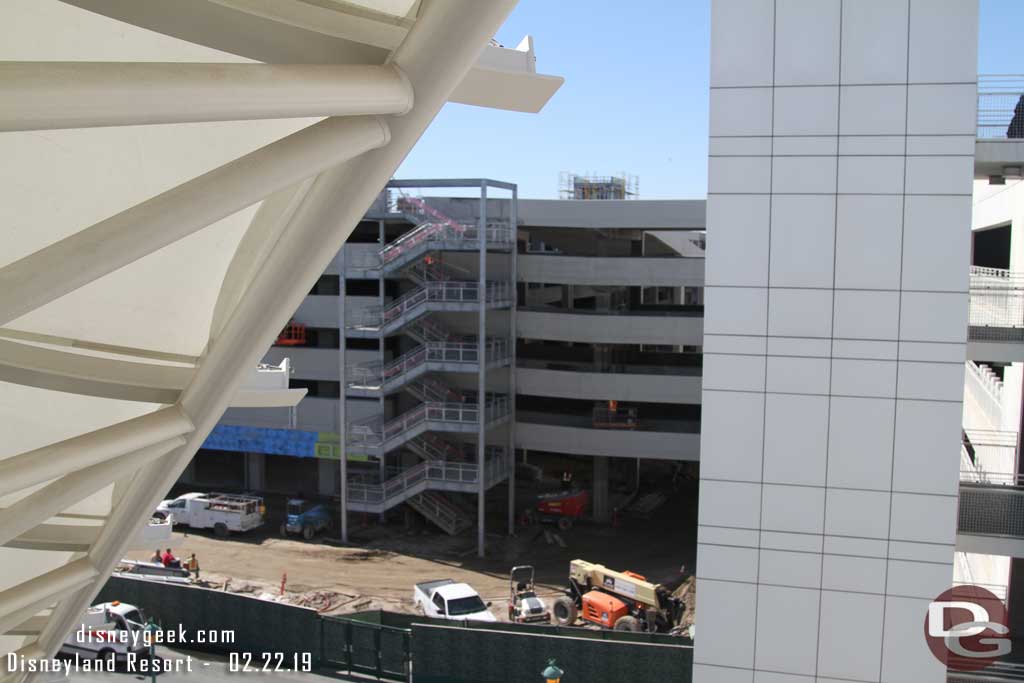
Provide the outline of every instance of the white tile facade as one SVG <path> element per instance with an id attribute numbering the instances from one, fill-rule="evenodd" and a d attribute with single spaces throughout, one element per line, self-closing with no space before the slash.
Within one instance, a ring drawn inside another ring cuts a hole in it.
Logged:
<path id="1" fill-rule="evenodd" d="M 701 589 L 694 673 L 696 683 L 848 680 L 883 683 L 944 681 L 944 671 L 926 649 L 922 627 L 927 600 L 952 582 L 966 329 L 973 149 L 960 141 L 974 139 L 978 15 L 976 0 L 712 0 L 711 94 L 705 359 L 697 574 Z"/>

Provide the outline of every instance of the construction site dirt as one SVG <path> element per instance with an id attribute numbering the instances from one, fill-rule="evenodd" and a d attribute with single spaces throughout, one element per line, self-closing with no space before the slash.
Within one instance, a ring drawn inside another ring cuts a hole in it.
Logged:
<path id="1" fill-rule="evenodd" d="M 563 532 L 545 525 L 518 528 L 514 537 L 493 532 L 487 535 L 487 557 L 478 558 L 472 529 L 454 538 L 425 525 L 379 524 L 375 518 L 352 515 L 349 546 L 342 546 L 320 536 L 308 542 L 296 537 L 280 538 L 276 523 L 223 539 L 205 531 L 175 530 L 174 552 L 184 559 L 195 553 L 200 564 L 200 582 L 210 587 L 308 606 L 329 615 L 376 609 L 413 613 L 412 594 L 414 583 L 447 577 L 474 587 L 499 619 L 506 619 L 510 567 L 519 564 L 535 565 L 539 595 L 556 596 L 566 585 L 570 560 L 580 557 L 615 569 L 636 571 L 655 583 L 676 579 L 682 568 L 689 576 L 695 569 L 697 500 L 695 481 L 682 484 L 649 518 L 620 516 L 614 526 L 582 522 Z M 145 560 L 152 554 L 152 550 L 130 552 L 126 559 Z M 498 530 L 500 517 L 489 528 Z"/>

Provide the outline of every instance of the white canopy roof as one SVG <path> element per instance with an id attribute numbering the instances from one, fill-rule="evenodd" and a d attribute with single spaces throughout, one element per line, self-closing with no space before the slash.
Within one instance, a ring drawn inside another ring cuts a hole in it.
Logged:
<path id="1" fill-rule="evenodd" d="M 516 0 L 331 0 L 314 4 L 295 0 L 132 0 L 6 0 L 0 4 L 0 85 L 6 96 L 0 115 L 0 423 L 0 642 L 0 654 L 49 655 L 55 651 L 149 514 L 229 405 L 291 405 L 298 396 L 247 377 L 360 217 L 447 100 L 537 112 L 561 83 L 561 78 L 536 75 L 531 40 L 512 50 L 487 45 Z"/>

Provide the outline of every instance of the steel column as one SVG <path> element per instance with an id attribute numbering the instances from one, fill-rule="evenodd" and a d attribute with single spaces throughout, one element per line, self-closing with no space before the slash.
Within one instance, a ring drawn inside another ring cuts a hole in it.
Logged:
<path id="1" fill-rule="evenodd" d="M 507 481 L 508 491 L 508 534 L 515 535 L 515 509 L 515 465 L 516 394 L 517 388 L 516 380 L 517 332 L 517 287 L 518 203 L 517 186 L 512 189 L 510 213 L 511 236 L 512 242 L 511 248 L 509 281 L 511 301 L 509 314 L 510 328 L 508 341 L 510 352 L 509 379 L 508 385 L 509 407 L 507 457 L 508 477 Z"/>
<path id="2" fill-rule="evenodd" d="M 378 303 L 381 313 L 381 322 L 380 335 L 378 341 L 379 358 L 381 370 L 380 411 L 383 421 L 385 418 L 385 404 L 386 398 L 383 386 L 383 370 L 385 362 L 385 336 L 383 328 L 384 321 L 383 317 L 385 294 L 384 264 L 382 259 L 378 272 Z M 379 476 L 382 486 L 387 477 L 386 453 L 382 452 L 379 459 Z M 385 225 L 383 220 L 378 220 L 378 237 L 380 249 L 384 248 L 386 241 Z M 383 510 L 379 516 L 379 520 L 383 523 L 387 517 Z"/>
<path id="3" fill-rule="evenodd" d="M 347 423 L 346 352 L 347 342 L 345 321 L 346 309 L 345 249 L 343 245 L 339 255 L 338 329 L 339 335 L 339 371 L 340 381 L 338 409 L 339 421 L 339 470 L 340 474 L 339 491 L 339 511 L 340 521 L 339 530 L 342 543 L 348 543 L 348 528 L 347 505 L 348 484 L 347 477 Z"/>
<path id="4" fill-rule="evenodd" d="M 478 329 L 478 351 L 479 367 L 477 400 L 478 406 L 478 447 L 477 451 L 478 471 L 478 532 L 477 555 L 482 558 L 485 554 L 485 512 L 486 476 L 485 470 L 486 432 L 486 364 L 485 360 L 486 348 L 486 292 L 487 238 L 486 234 L 487 218 L 487 182 L 482 180 L 480 187 L 479 230 L 479 266 L 478 289 L 479 310 Z"/>

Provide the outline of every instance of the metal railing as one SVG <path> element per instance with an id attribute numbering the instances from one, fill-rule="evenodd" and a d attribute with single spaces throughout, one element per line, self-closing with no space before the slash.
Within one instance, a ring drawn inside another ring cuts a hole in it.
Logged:
<path id="1" fill-rule="evenodd" d="M 968 482 L 961 482 L 959 496 L 958 529 L 959 533 L 1020 538 L 1024 537 L 1024 488 L 1012 485 L 998 486 Z"/>
<path id="2" fill-rule="evenodd" d="M 1011 74 L 1007 75 L 978 75 L 977 137 L 985 139 L 1005 139 L 1024 138 L 1024 75 Z"/>
<path id="3" fill-rule="evenodd" d="M 379 484 L 369 484 L 350 482 L 348 488 L 349 501 L 356 503 L 373 504 L 398 503 L 408 498 L 409 491 L 422 482 L 437 482 L 463 484 L 473 484 L 479 482 L 479 466 L 475 463 L 443 461 L 427 461 L 409 468 Z M 485 483 L 490 484 L 503 480 L 507 469 L 503 454 L 488 457 L 485 467 Z"/>
<path id="4" fill-rule="evenodd" d="M 378 388 L 387 383 L 400 379 L 428 363 L 477 364 L 479 360 L 479 350 L 476 342 L 426 342 L 394 360 L 382 366 L 378 361 L 352 366 L 347 369 L 349 387 L 361 387 Z M 485 356 L 487 363 L 502 361 L 509 358 L 509 346 L 506 339 L 492 338 L 487 341 Z"/>
<path id="5" fill-rule="evenodd" d="M 470 249 L 479 245 L 480 234 L 478 224 L 471 222 L 451 222 L 446 223 L 432 222 L 423 223 L 386 246 L 379 253 L 380 261 L 385 265 L 394 262 L 406 254 L 417 251 L 419 246 L 435 242 L 444 242 L 449 247 L 456 243 L 460 243 Z M 504 224 L 490 224 L 484 229 L 488 246 L 507 246 L 512 244 L 512 227 Z"/>
<path id="6" fill-rule="evenodd" d="M 352 446 L 380 447 L 425 422 L 461 424 L 476 424 L 480 417 L 478 403 L 432 402 L 420 404 L 420 405 L 393 419 L 381 424 L 377 418 L 355 423 L 348 430 L 348 443 Z M 509 412 L 509 401 L 507 396 L 502 395 L 492 396 L 485 403 L 484 420 L 488 423 L 507 416 Z"/>
<path id="7" fill-rule="evenodd" d="M 970 299 L 969 328 L 969 338 L 978 341 L 1024 341 L 1024 274 L 1002 269 L 971 266 L 969 295 Z"/>
<path id="8" fill-rule="evenodd" d="M 1024 477 L 1017 473 L 1019 469 L 1018 450 L 1018 433 L 1013 431 L 978 429 L 969 428 L 962 431 L 961 469 L 960 478 L 962 482 L 1000 486 L 1012 486 L 1024 484 Z"/>
<path id="9" fill-rule="evenodd" d="M 347 324 L 347 328 L 378 329 L 402 317 L 431 302 L 444 303 L 479 303 L 480 291 L 479 283 L 467 281 L 443 281 L 441 282 L 429 282 L 424 286 L 411 291 L 384 307 L 368 307 L 360 310 L 360 315 Z M 485 300 L 489 303 L 511 301 L 510 288 L 508 282 L 487 282 Z"/>

